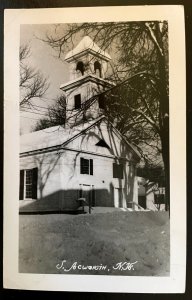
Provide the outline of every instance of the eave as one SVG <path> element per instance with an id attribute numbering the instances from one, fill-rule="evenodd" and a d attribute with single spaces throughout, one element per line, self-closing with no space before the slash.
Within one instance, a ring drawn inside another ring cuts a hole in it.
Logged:
<path id="1" fill-rule="evenodd" d="M 90 74 L 88 75 L 83 75 L 83 76 L 78 78 L 74 80 L 61 85 L 60 88 L 62 90 L 65 92 L 69 90 L 77 87 L 88 82 L 92 82 L 97 84 L 101 86 L 110 88 L 115 85 L 115 84 L 102 78 L 100 78 L 96 76 Z"/>
<path id="2" fill-rule="evenodd" d="M 91 54 L 104 60 L 107 62 L 108 62 L 112 59 L 111 58 L 109 55 L 107 56 L 99 52 L 97 52 L 91 49 L 86 49 L 78 53 L 65 58 L 65 61 L 69 63 L 75 60 L 77 60 L 83 56 L 85 56 L 86 52 L 88 54 Z"/>

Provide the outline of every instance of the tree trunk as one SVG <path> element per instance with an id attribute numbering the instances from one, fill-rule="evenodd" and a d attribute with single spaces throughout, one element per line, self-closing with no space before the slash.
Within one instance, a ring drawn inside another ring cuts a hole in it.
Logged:
<path id="1" fill-rule="evenodd" d="M 162 154 L 164 164 L 165 174 L 165 208 L 170 211 L 170 190 L 169 185 L 170 187 L 169 172 L 169 98 L 167 90 L 167 82 L 165 64 L 166 66 L 165 57 L 165 52 L 163 48 L 163 43 L 162 36 L 158 22 L 156 22 L 155 31 L 156 38 L 159 45 L 162 50 L 162 52 L 157 51 L 158 55 L 159 67 L 159 87 L 160 107 L 159 122 L 160 130 L 161 134 Z"/>

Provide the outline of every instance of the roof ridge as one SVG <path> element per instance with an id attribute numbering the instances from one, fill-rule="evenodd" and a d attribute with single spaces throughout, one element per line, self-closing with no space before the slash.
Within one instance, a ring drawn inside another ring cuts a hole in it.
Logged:
<path id="1" fill-rule="evenodd" d="M 81 132 L 85 132 L 92 127 L 97 123 L 106 117 L 103 115 L 102 115 L 96 119 L 94 123 L 90 124 L 91 125 L 83 129 L 78 133 L 66 141 L 62 144 L 61 145 L 63 146 L 67 144 L 71 141 L 75 139 L 83 133 Z"/>

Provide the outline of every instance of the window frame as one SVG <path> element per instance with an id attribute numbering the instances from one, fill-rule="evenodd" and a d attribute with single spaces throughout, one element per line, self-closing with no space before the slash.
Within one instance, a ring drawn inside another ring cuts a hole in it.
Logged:
<path id="1" fill-rule="evenodd" d="M 80 174 L 83 175 L 89 175 L 93 176 L 93 159 L 86 158 L 82 157 L 80 157 Z M 87 164 L 88 162 L 88 172 L 86 172 L 82 169 L 84 168 L 83 163 L 85 160 Z"/>
<path id="2" fill-rule="evenodd" d="M 20 201 L 27 200 L 25 201 L 32 200 L 37 200 L 38 198 L 38 169 L 36 166 L 35 168 L 25 169 L 21 169 L 20 172 L 19 190 L 19 201 Z M 31 184 L 30 182 L 31 188 L 31 197 L 27 197 L 26 194 L 26 186 L 29 185 L 26 180 L 27 178 L 27 171 L 31 171 Z M 23 170 L 23 175 L 21 179 L 21 174 Z M 20 190 L 22 187 L 22 191 Z M 35 198 L 34 196 L 35 194 Z"/>

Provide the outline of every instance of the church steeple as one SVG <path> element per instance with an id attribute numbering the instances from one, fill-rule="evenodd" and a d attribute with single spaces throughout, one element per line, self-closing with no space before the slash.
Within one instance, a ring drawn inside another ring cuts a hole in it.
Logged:
<path id="1" fill-rule="evenodd" d="M 94 43 L 90 37 L 85 36 L 76 47 L 66 54 L 65 61 L 69 63 L 70 76 L 70 80 L 68 83 L 61 85 L 61 89 L 65 92 L 67 100 L 67 119 L 70 120 L 71 125 L 76 125 L 82 118 L 82 113 L 76 118 L 74 117 L 78 115 L 78 110 L 82 109 L 83 103 L 88 100 L 92 97 L 98 94 L 111 87 L 113 84 L 105 79 L 106 73 L 108 68 L 108 64 L 111 59 L 110 55 L 101 49 Z M 87 119 L 99 117 L 97 116 L 102 113 L 102 105 L 101 101 L 96 101 L 85 113 L 84 115 Z"/>
<path id="2" fill-rule="evenodd" d="M 107 70 L 108 63 L 111 59 L 110 55 L 98 47 L 89 36 L 85 36 L 74 49 L 69 52 L 65 57 L 65 61 L 66 61 L 71 64 L 70 65 L 70 80 L 72 80 L 81 76 L 91 74 L 104 78 Z"/>

